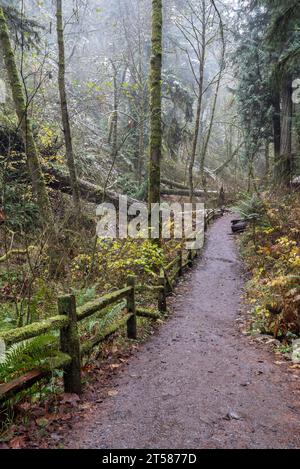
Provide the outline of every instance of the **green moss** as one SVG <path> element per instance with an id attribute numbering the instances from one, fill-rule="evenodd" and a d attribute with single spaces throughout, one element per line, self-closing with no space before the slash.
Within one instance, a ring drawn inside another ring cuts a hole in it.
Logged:
<path id="1" fill-rule="evenodd" d="M 6 346 L 10 346 L 17 343 L 40 335 L 53 330 L 59 329 L 68 324 L 68 319 L 64 316 L 57 316 L 50 319 L 41 321 L 39 323 L 35 323 L 19 328 L 5 332 L 1 332 L 0 338 L 5 341 Z"/>
<path id="2" fill-rule="evenodd" d="M 153 309 L 147 308 L 137 308 L 136 312 L 137 316 L 148 318 L 156 320 L 159 319 L 161 319 L 161 314 L 157 311 Z"/>
<path id="3" fill-rule="evenodd" d="M 131 290 L 131 287 L 127 287 L 120 290 L 107 294 L 102 297 L 90 302 L 79 308 L 77 308 L 77 317 L 79 321 L 80 321 L 94 314 L 95 313 L 105 309 L 108 306 L 113 304 L 126 297 Z"/>
<path id="4" fill-rule="evenodd" d="M 160 202 L 160 189 L 162 142 L 162 83 L 162 26 L 163 22 L 162 9 L 162 0 L 152 0 L 152 52 L 150 78 L 150 104 L 151 122 L 150 149 L 149 172 L 149 191 L 148 200 L 149 204 Z"/>

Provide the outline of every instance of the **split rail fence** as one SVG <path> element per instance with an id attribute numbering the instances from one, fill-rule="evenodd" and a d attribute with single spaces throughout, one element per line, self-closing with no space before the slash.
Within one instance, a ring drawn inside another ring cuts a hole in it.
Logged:
<path id="1" fill-rule="evenodd" d="M 158 278 L 157 285 L 137 285 L 135 276 L 128 277 L 127 284 L 124 288 L 105 295 L 81 307 L 77 307 L 74 295 L 68 295 L 58 298 L 58 312 L 57 316 L 26 326 L 4 332 L 0 335 L 0 340 L 4 341 L 6 349 L 25 340 L 31 339 L 53 331 L 59 331 L 60 339 L 60 349 L 57 354 L 49 357 L 47 368 L 32 370 L 17 378 L 7 383 L 0 384 L 0 401 L 6 401 L 20 392 L 29 388 L 38 381 L 49 376 L 54 369 L 62 369 L 65 393 L 72 393 L 81 394 L 82 390 L 81 369 L 82 358 L 88 355 L 98 345 L 121 328 L 127 327 L 127 338 L 132 339 L 137 339 L 137 316 L 156 320 L 164 316 L 167 311 L 167 304 L 166 300 L 178 278 L 182 275 L 185 269 L 192 266 L 195 259 L 198 255 L 198 250 L 182 250 L 178 256 L 162 269 Z M 98 318 L 105 317 L 108 307 L 124 303 L 126 301 L 125 307 L 120 310 L 120 317 L 104 331 L 81 343 L 78 331 L 78 327 L 80 322 L 97 314 Z M 137 294 L 148 290 L 157 295 L 157 310 L 138 307 L 136 299 Z M 220 210 L 211 209 L 206 211 L 205 220 L 205 229 L 213 219 L 220 215 Z"/>

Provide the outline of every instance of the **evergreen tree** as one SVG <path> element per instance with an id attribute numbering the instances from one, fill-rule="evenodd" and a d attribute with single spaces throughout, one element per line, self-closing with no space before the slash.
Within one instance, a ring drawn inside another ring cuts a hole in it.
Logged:
<path id="1" fill-rule="evenodd" d="M 241 19 L 236 34 L 238 46 L 235 52 L 236 76 L 239 81 L 238 94 L 239 109 L 243 126 L 245 131 L 246 152 L 247 160 L 250 164 L 250 168 L 263 143 L 267 146 L 269 140 L 273 141 L 274 147 L 274 172 L 275 182 L 289 184 L 292 176 L 293 165 L 292 158 L 292 136 L 293 116 L 292 93 L 292 80 L 297 77 L 299 70 L 296 59 L 300 51 L 299 44 L 299 30 L 300 10 L 299 1 L 289 0 L 284 5 L 277 0 L 251 1 L 245 0 L 240 2 Z"/>
<path id="2" fill-rule="evenodd" d="M 237 91 L 238 106 L 245 135 L 246 156 L 248 162 L 253 160 L 255 156 L 259 151 L 264 142 L 272 137 L 272 96 L 269 78 L 270 56 L 269 51 L 263 47 L 264 35 L 269 19 L 269 13 L 251 9 L 249 2 L 244 2 L 240 12 L 240 21 L 235 36 L 238 46 L 234 54 L 234 62 L 236 66 L 236 76 L 239 83 Z"/>

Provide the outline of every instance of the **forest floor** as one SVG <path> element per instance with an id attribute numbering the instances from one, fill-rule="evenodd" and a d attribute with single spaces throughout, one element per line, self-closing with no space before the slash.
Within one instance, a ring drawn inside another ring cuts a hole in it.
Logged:
<path id="1" fill-rule="evenodd" d="M 241 331 L 240 324 L 244 317 L 243 295 L 244 275 L 233 236 L 229 233 L 231 216 L 225 216 L 212 225 L 202 257 L 185 276 L 176 289 L 176 293 L 170 300 L 170 318 L 109 380 L 103 383 L 103 387 L 111 390 L 105 394 L 100 382 L 94 392 L 99 393 L 99 399 L 94 401 L 92 406 L 86 405 L 86 410 L 68 424 L 71 429 L 59 446 L 74 448 L 260 448 L 300 448 L 300 370 L 284 360 L 280 361 L 268 347 Z M 86 394 L 82 402 L 90 398 Z"/>

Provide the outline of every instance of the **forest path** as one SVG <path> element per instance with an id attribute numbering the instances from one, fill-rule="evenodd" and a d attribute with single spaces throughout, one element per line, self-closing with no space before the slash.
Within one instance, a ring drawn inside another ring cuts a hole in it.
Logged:
<path id="1" fill-rule="evenodd" d="M 119 391 L 98 404 L 72 427 L 72 436 L 65 446 L 75 448 L 191 448 L 300 448 L 300 381 L 297 370 L 291 370 L 287 364 L 275 364 L 276 357 L 263 346 L 254 343 L 238 331 L 236 320 L 239 313 L 243 284 L 242 270 L 233 238 L 230 234 L 230 216 L 226 216 L 214 223 L 209 232 L 205 249 L 201 258 L 176 289 L 176 296 L 171 300 L 173 312 L 170 318 L 147 343 L 143 344 L 136 355 L 130 359 L 123 371 L 115 376 L 113 386 Z"/>

